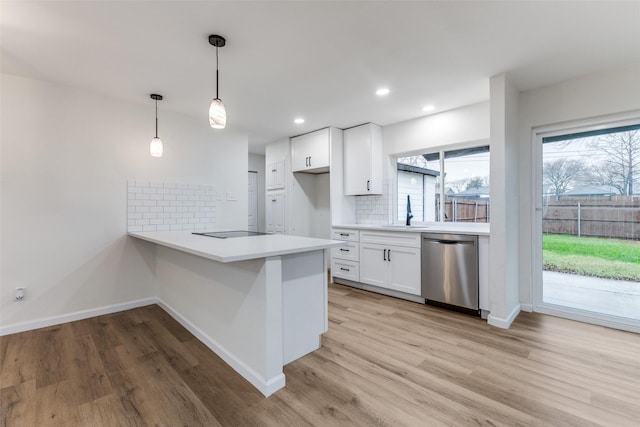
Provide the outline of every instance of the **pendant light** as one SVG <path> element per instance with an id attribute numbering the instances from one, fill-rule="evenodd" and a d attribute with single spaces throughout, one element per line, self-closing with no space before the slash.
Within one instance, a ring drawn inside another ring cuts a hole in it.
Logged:
<path id="1" fill-rule="evenodd" d="M 212 128 L 219 129 L 225 128 L 226 122 L 226 110 L 224 105 L 218 95 L 218 77 L 219 73 L 218 66 L 218 48 L 225 46 L 226 40 L 222 36 L 216 35 L 209 35 L 209 43 L 216 48 L 216 97 L 211 102 L 209 110 L 209 121 Z"/>
<path id="2" fill-rule="evenodd" d="M 161 95 L 155 94 L 150 94 L 151 99 L 155 100 L 155 136 L 152 140 L 150 144 L 150 152 L 151 156 L 156 157 L 161 157 L 163 153 L 163 144 L 161 140 L 158 136 L 158 126 L 157 105 L 157 101 L 164 99 Z"/>

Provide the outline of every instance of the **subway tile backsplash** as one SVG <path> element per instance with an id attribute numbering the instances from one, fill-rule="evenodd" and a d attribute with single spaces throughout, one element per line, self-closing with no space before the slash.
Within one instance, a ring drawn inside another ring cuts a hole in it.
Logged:
<path id="1" fill-rule="evenodd" d="M 217 201 L 220 196 L 213 185 L 185 184 L 128 180 L 127 185 L 127 231 L 152 231 L 175 230 L 198 231 L 215 229 Z"/>
<path id="2" fill-rule="evenodd" d="M 356 224 L 386 224 L 392 222 L 392 215 L 393 207 L 391 197 L 391 181 L 386 179 L 383 183 L 383 195 L 376 195 L 356 196 Z"/>

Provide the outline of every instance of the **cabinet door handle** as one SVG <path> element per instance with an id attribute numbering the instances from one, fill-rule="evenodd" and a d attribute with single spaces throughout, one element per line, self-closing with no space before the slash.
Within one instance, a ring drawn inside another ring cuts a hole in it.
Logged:
<path id="1" fill-rule="evenodd" d="M 347 252 L 348 252 L 351 250 L 342 248 L 341 247 L 340 251 Z"/>
<path id="2" fill-rule="evenodd" d="M 309 165 L 307 166 L 311 167 L 311 156 L 309 156 Z"/>
<path id="3" fill-rule="evenodd" d="M 276 169 L 272 169 L 272 172 L 276 172 L 278 170 Z"/>
<path id="4" fill-rule="evenodd" d="M 390 263 L 391 259 L 390 256 L 391 250 L 392 249 L 388 249 L 387 252 L 387 261 L 389 261 Z"/>
<path id="5" fill-rule="evenodd" d="M 386 261 L 387 261 L 387 255 L 386 257 L 387 249 L 384 249 L 383 252 L 383 260 Z"/>
<path id="6" fill-rule="evenodd" d="M 350 269 L 342 267 L 340 269 L 343 271 L 348 271 L 346 272 L 350 271 Z"/>
<path id="7" fill-rule="evenodd" d="M 309 166 L 309 157 L 306 157 L 305 160 L 305 166 L 309 167 L 307 166 Z"/>
<path id="8" fill-rule="evenodd" d="M 272 202 L 276 202 L 276 199 L 272 199 Z"/>
<path id="9" fill-rule="evenodd" d="M 350 235 L 347 233 L 340 233 L 340 236 L 343 236 L 347 237 Z"/>
<path id="10" fill-rule="evenodd" d="M 370 191 L 370 182 L 368 179 L 367 184 L 367 191 Z"/>

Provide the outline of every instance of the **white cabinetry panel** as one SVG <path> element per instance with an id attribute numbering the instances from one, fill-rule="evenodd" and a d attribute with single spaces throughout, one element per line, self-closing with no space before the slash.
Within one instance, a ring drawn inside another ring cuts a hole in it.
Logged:
<path id="1" fill-rule="evenodd" d="M 412 248 L 396 246 L 389 246 L 387 252 L 388 263 L 390 267 L 388 287 L 392 289 L 415 295 L 420 295 L 421 291 L 421 252 L 420 248 Z"/>
<path id="2" fill-rule="evenodd" d="M 341 259 L 333 259 L 331 265 L 331 271 L 333 276 L 357 282 L 360 280 L 359 271 L 359 263 L 357 262 L 348 261 Z"/>
<path id="3" fill-rule="evenodd" d="M 382 245 L 360 243 L 360 282 L 385 288 L 387 287 L 389 273 L 388 272 L 389 267 L 386 258 L 386 246 Z"/>
<path id="4" fill-rule="evenodd" d="M 275 234 L 285 234 L 285 196 L 283 192 L 276 192 L 267 195 L 266 200 L 267 207 L 266 212 L 267 232 Z"/>
<path id="5" fill-rule="evenodd" d="M 292 171 L 295 172 L 321 173 L 329 171 L 330 157 L 330 144 L 329 129 L 328 128 L 291 138 L 292 162 Z"/>
<path id="6" fill-rule="evenodd" d="M 489 286 L 489 236 L 478 236 L 478 263 L 479 285 L 479 309 L 490 311 Z"/>
<path id="7" fill-rule="evenodd" d="M 267 165 L 266 171 L 267 179 L 267 190 L 285 189 L 285 161 L 281 160 Z"/>
<path id="8" fill-rule="evenodd" d="M 421 279 L 421 260 L 420 233 L 399 233 L 362 231 L 360 239 L 360 282 L 399 291 L 414 295 L 420 295 Z"/>
<path id="9" fill-rule="evenodd" d="M 347 129 L 343 133 L 344 169 L 344 195 L 359 195 L 382 194 L 382 173 L 383 165 L 381 128 L 373 123 L 363 125 Z"/>
<path id="10" fill-rule="evenodd" d="M 339 247 L 331 248 L 331 259 L 338 258 L 358 262 L 359 260 L 359 246 L 357 242 L 351 242 Z"/>

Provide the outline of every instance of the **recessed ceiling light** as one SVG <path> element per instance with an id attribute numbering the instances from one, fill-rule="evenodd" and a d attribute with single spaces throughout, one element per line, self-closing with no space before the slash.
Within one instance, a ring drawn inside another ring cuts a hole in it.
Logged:
<path id="1" fill-rule="evenodd" d="M 388 94 L 389 94 L 390 90 L 387 88 L 381 88 L 376 91 L 376 95 L 380 96 L 384 96 Z"/>
<path id="2" fill-rule="evenodd" d="M 426 105 L 428 106 L 424 106 L 423 109 L 424 112 L 429 112 L 434 110 L 436 108 L 432 105 Z"/>
<path id="3" fill-rule="evenodd" d="M 304 118 L 295 118 L 294 121 L 294 123 L 299 124 L 301 124 L 305 122 Z"/>

